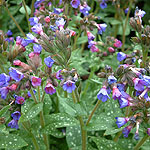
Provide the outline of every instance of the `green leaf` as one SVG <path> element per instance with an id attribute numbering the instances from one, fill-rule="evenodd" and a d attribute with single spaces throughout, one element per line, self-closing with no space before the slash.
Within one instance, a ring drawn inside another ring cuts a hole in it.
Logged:
<path id="1" fill-rule="evenodd" d="M 10 149 L 8 148 L 13 149 L 19 149 L 23 147 L 28 145 L 21 137 L 13 134 L 8 134 L 10 135 L 0 135 L 0 148 L 3 148 Z"/>
<path id="2" fill-rule="evenodd" d="M 33 104 L 32 102 L 30 106 L 29 104 L 25 105 L 24 103 L 24 108 L 25 108 L 27 109 L 25 109 L 23 110 L 22 113 L 21 118 L 20 116 L 19 122 L 24 122 L 29 120 L 37 116 L 43 108 L 43 103 Z M 27 105 L 30 107 L 27 108 L 26 107 Z"/>
<path id="3" fill-rule="evenodd" d="M 66 130 L 66 138 L 69 149 L 75 148 L 76 147 L 80 147 L 82 144 L 81 140 L 82 142 L 81 135 L 81 130 L 80 126 L 69 126 L 71 127 L 67 127 Z"/>
<path id="4" fill-rule="evenodd" d="M 122 146 L 121 148 L 120 145 L 111 140 L 108 140 L 104 138 L 98 137 L 91 137 L 91 138 L 95 143 L 98 149 L 99 150 L 111 150 L 109 149 L 114 150 L 123 150 Z"/>
<path id="5" fill-rule="evenodd" d="M 77 41 L 77 45 L 78 44 L 86 43 L 88 40 L 87 36 L 81 36 L 83 37 L 79 37 Z"/>
<path id="6" fill-rule="evenodd" d="M 0 110 L 0 117 L 5 113 L 6 113 L 11 106 L 12 105 L 8 105 L 4 107 Z"/>
<path id="7" fill-rule="evenodd" d="M 102 85 L 102 82 L 99 81 L 94 79 L 90 79 L 90 81 L 91 81 L 98 84 Z"/>
<path id="8" fill-rule="evenodd" d="M 24 7 L 22 6 L 19 10 L 22 14 L 26 14 Z M 26 4 L 26 8 L 29 16 L 31 14 L 31 10 Z"/>
<path id="9" fill-rule="evenodd" d="M 3 124 L 1 124 L 0 127 L 0 133 L 8 134 L 10 133 L 6 130 L 6 126 Z"/>
<path id="10" fill-rule="evenodd" d="M 117 129 L 115 128 L 109 128 L 105 131 L 104 135 L 111 135 L 123 130 L 125 127 L 125 126 L 122 127 Z"/>

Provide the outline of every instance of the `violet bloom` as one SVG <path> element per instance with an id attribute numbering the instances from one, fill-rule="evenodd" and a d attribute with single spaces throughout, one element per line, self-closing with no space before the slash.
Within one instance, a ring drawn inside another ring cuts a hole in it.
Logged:
<path id="1" fill-rule="evenodd" d="M 8 36 L 12 36 L 12 31 L 10 30 L 8 30 L 6 34 Z"/>
<path id="2" fill-rule="evenodd" d="M 34 44 L 33 48 L 34 52 L 34 53 L 39 54 L 40 54 L 42 50 L 42 46 L 37 44 Z"/>
<path id="3" fill-rule="evenodd" d="M 31 98 L 31 94 L 29 90 L 27 94 L 29 98 L 30 96 Z M 37 93 L 35 92 L 37 91 L 33 90 L 34 95 Z"/>
<path id="4" fill-rule="evenodd" d="M 40 78 L 33 76 L 32 75 L 31 80 L 33 86 L 40 86 L 41 84 L 41 78 Z"/>
<path id="5" fill-rule="evenodd" d="M 125 127 L 122 132 L 124 135 L 124 137 L 128 137 L 128 135 L 130 132 L 132 128 L 132 126 L 128 125 L 130 126 Z"/>
<path id="6" fill-rule="evenodd" d="M 122 46 L 122 42 L 119 40 L 115 39 L 115 43 L 113 45 L 114 47 L 119 48 Z"/>
<path id="7" fill-rule="evenodd" d="M 10 44 L 10 42 L 14 43 L 14 37 L 8 37 L 10 38 L 5 38 L 5 41 L 8 41 Z"/>
<path id="8" fill-rule="evenodd" d="M 13 120 L 15 119 L 11 120 L 8 124 L 8 127 L 14 128 L 18 129 L 19 128 L 18 124 L 18 120 Z"/>
<path id="9" fill-rule="evenodd" d="M 54 61 L 50 56 L 46 58 L 45 57 L 44 61 L 47 67 L 51 68 L 54 62 Z"/>
<path id="10" fill-rule="evenodd" d="M 107 25 L 108 24 L 103 23 L 105 24 L 99 24 L 97 25 L 98 29 L 98 34 L 103 34 L 101 33 L 105 32 Z"/>
<path id="11" fill-rule="evenodd" d="M 135 18 L 137 16 L 141 18 L 145 16 L 144 15 L 146 14 L 146 12 L 140 9 L 141 10 L 137 9 L 135 11 Z"/>
<path id="12" fill-rule="evenodd" d="M 122 97 L 119 99 L 120 108 L 124 108 L 125 107 L 130 106 L 130 104 L 129 100 L 126 99 Z"/>
<path id="13" fill-rule="evenodd" d="M 1 74 L 0 75 L 0 88 L 3 87 L 7 86 L 8 84 L 9 86 L 10 77 L 11 76 L 9 76 L 4 73 L 3 73 Z"/>
<path id="14" fill-rule="evenodd" d="M 58 31 L 58 27 L 53 25 L 50 25 L 50 29 L 55 32 L 57 29 Z"/>
<path id="15" fill-rule="evenodd" d="M 122 61 L 127 58 L 127 55 L 126 54 L 122 52 L 118 52 L 117 56 L 117 60 L 121 62 Z"/>
<path id="16" fill-rule="evenodd" d="M 94 44 L 94 47 L 97 43 L 96 42 L 91 40 L 92 41 L 88 41 L 88 45 L 89 43 L 88 48 L 91 48 Z"/>
<path id="17" fill-rule="evenodd" d="M 24 39 L 29 43 L 38 43 L 38 41 L 36 37 L 35 37 L 30 33 L 28 33 L 27 35 L 26 33 L 27 39 Z"/>
<path id="18" fill-rule="evenodd" d="M 119 90 L 121 92 L 125 90 L 125 85 L 120 83 L 119 83 L 118 82 L 117 87 Z"/>
<path id="19" fill-rule="evenodd" d="M 54 12 L 55 14 L 59 14 L 63 12 L 63 9 L 59 8 L 54 8 Z"/>
<path id="20" fill-rule="evenodd" d="M 87 4 L 85 1 L 83 6 L 80 5 L 80 12 L 83 13 L 84 16 L 88 16 L 89 14 L 90 9 L 91 9 Z"/>
<path id="21" fill-rule="evenodd" d="M 61 74 L 60 74 L 62 70 L 58 70 L 56 73 L 56 77 L 58 80 L 62 80 L 63 78 Z"/>
<path id="22" fill-rule="evenodd" d="M 1 98 L 3 99 L 6 99 L 7 95 L 9 91 L 9 88 L 7 87 L 3 87 L 1 88 L 0 89 Z"/>
<path id="23" fill-rule="evenodd" d="M 150 137 L 150 128 L 147 128 L 147 133 Z"/>
<path id="24" fill-rule="evenodd" d="M 144 90 L 144 86 L 147 85 L 145 81 L 141 79 L 137 78 L 133 78 L 132 80 L 134 84 L 134 88 L 138 91 L 143 91 Z"/>
<path id="25" fill-rule="evenodd" d="M 100 6 L 102 9 L 107 8 L 107 3 L 105 3 L 105 0 L 102 0 L 101 4 L 100 2 Z"/>
<path id="26" fill-rule="evenodd" d="M 75 82 L 74 82 L 70 80 L 66 81 L 63 85 L 64 92 L 65 91 L 69 92 L 67 93 L 72 93 L 72 91 L 74 91 L 76 87 Z"/>
<path id="27" fill-rule="evenodd" d="M 129 8 L 126 8 L 124 12 L 126 13 L 124 14 L 127 14 L 129 10 Z"/>
<path id="28" fill-rule="evenodd" d="M 116 123 L 118 127 L 119 128 L 124 125 L 129 121 L 129 118 L 119 117 L 114 118 L 116 119 Z"/>
<path id="29" fill-rule="evenodd" d="M 107 90 L 108 96 L 111 92 L 111 90 L 110 86 L 107 86 Z"/>
<path id="30" fill-rule="evenodd" d="M 36 23 L 37 25 L 39 20 L 38 17 L 32 17 L 30 18 L 29 19 L 31 27 L 32 26 L 36 25 Z"/>
<path id="31" fill-rule="evenodd" d="M 34 8 L 38 8 L 43 1 L 46 1 L 44 0 L 37 0 L 34 4 Z"/>
<path id="32" fill-rule="evenodd" d="M 97 93 L 97 98 L 103 102 L 107 101 L 107 99 L 111 99 L 110 98 L 107 92 L 106 86 L 103 86 L 100 90 L 98 94 Z"/>
<path id="33" fill-rule="evenodd" d="M 92 53 L 93 52 L 98 52 L 100 50 L 94 45 L 92 45 L 90 49 Z"/>
<path id="34" fill-rule="evenodd" d="M 23 105 L 21 104 L 24 104 L 25 100 L 24 97 L 19 96 L 15 96 L 17 97 L 14 99 L 16 99 L 15 103 L 19 104 Z"/>
<path id="35" fill-rule="evenodd" d="M 54 95 L 52 94 L 56 93 L 56 89 L 54 87 L 51 83 L 48 83 L 45 88 L 44 91 L 45 89 L 46 94 Z"/>
<path id="36" fill-rule="evenodd" d="M 95 37 L 91 32 L 87 31 L 88 40 L 90 41 L 95 39 Z"/>
<path id="37" fill-rule="evenodd" d="M 21 45 L 21 43 L 23 39 L 24 38 L 22 38 L 19 36 L 17 36 L 16 39 L 16 45 Z"/>
<path id="38" fill-rule="evenodd" d="M 80 4 L 80 0 L 73 0 L 69 3 L 71 4 L 73 8 L 78 8 L 78 7 Z"/>
<path id="39" fill-rule="evenodd" d="M 122 95 L 118 88 L 115 86 L 113 88 L 113 94 L 112 98 L 115 100 L 118 99 L 119 100 L 120 99 Z"/>
<path id="40" fill-rule="evenodd" d="M 15 112 L 11 114 L 11 117 L 15 120 L 19 120 L 21 116 L 21 113 L 19 111 L 15 111 Z"/>
<path id="41" fill-rule="evenodd" d="M 24 74 L 17 70 L 11 67 L 9 70 L 10 70 L 9 73 L 10 77 L 13 79 L 17 82 L 21 81 L 24 77 Z"/>
<path id="42" fill-rule="evenodd" d="M 40 23 L 36 24 L 30 29 L 35 33 L 40 35 L 44 35 L 43 34 L 42 24 Z"/>
<path id="43" fill-rule="evenodd" d="M 118 82 L 117 81 L 117 79 L 112 75 L 111 74 L 108 78 L 108 83 L 111 84 Z"/>
<path id="44" fill-rule="evenodd" d="M 57 27 L 61 30 L 63 29 L 66 22 L 63 18 L 59 18 L 58 21 L 57 19 L 55 23 Z"/>

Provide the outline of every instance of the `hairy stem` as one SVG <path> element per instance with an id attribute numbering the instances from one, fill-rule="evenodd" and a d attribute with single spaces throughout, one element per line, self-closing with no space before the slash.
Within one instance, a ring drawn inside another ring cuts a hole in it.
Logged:
<path id="1" fill-rule="evenodd" d="M 6 7 L 4 7 L 8 14 L 14 22 L 15 23 L 17 27 L 24 37 L 26 36 L 22 29 L 19 25 L 11 14 L 8 8 Z"/>
<path id="2" fill-rule="evenodd" d="M 30 93 L 35 103 L 37 104 L 38 102 L 33 92 L 32 87 L 30 90 Z"/>
<path id="3" fill-rule="evenodd" d="M 93 115 L 101 102 L 102 101 L 98 100 L 94 108 L 88 118 L 87 123 L 86 121 L 86 126 L 87 126 L 92 118 Z"/>
<path id="4" fill-rule="evenodd" d="M 22 0 L 23 5 L 25 10 L 27 22 L 28 24 L 29 32 L 31 32 L 31 28 L 29 20 L 29 16 L 27 10 L 25 0 Z"/>
<path id="5" fill-rule="evenodd" d="M 31 13 L 30 17 L 33 17 L 34 10 L 34 6 L 35 0 L 32 0 L 31 9 Z"/>
<path id="6" fill-rule="evenodd" d="M 137 144 L 134 148 L 134 150 L 139 150 L 139 149 L 145 142 L 149 137 L 149 135 L 145 135 Z"/>

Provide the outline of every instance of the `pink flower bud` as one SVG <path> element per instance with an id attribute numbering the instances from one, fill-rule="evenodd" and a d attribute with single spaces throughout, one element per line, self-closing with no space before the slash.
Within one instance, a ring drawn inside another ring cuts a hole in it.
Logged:
<path id="1" fill-rule="evenodd" d="M 48 16 L 47 15 L 44 19 L 46 23 L 49 23 L 50 21 L 50 17 Z"/>
<path id="2" fill-rule="evenodd" d="M 116 50 L 112 47 L 109 47 L 108 50 L 110 53 L 114 53 L 115 51 Z"/>
<path id="3" fill-rule="evenodd" d="M 22 62 L 19 60 L 14 60 L 13 63 L 13 65 L 18 66 L 20 66 Z"/>

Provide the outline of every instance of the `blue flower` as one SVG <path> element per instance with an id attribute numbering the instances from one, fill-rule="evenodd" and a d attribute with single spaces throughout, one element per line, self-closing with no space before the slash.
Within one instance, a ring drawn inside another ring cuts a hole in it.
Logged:
<path id="1" fill-rule="evenodd" d="M 105 24 L 99 24 L 97 25 L 98 29 L 98 34 L 103 34 L 101 33 L 105 32 L 107 25 L 108 24 L 103 23 Z"/>
<path id="2" fill-rule="evenodd" d="M 35 33 L 41 35 L 43 34 L 42 24 L 40 23 L 36 24 L 30 29 Z"/>
<path id="3" fill-rule="evenodd" d="M 34 53 L 39 54 L 40 54 L 42 50 L 42 46 L 37 44 L 34 44 L 33 48 L 34 52 Z"/>
<path id="4" fill-rule="evenodd" d="M 38 8 L 43 1 L 46 1 L 44 0 L 38 0 L 34 3 L 34 7 L 37 8 Z"/>
<path id="5" fill-rule="evenodd" d="M 9 76 L 4 73 L 3 73 L 1 74 L 0 75 L 0 88 L 3 87 L 7 86 L 8 84 L 9 86 L 10 77 L 11 76 Z"/>
<path id="6" fill-rule="evenodd" d="M 66 81 L 63 85 L 64 92 L 65 91 L 69 92 L 67 93 L 72 93 L 72 91 L 74 91 L 76 87 L 75 82 L 74 82 L 70 80 Z"/>
<path id="7" fill-rule="evenodd" d="M 29 19 L 31 27 L 32 26 L 36 25 L 37 24 L 39 20 L 38 17 L 33 17 L 29 18 Z"/>
<path id="8" fill-rule="evenodd" d="M 105 0 L 103 0 L 100 4 L 100 6 L 102 9 L 107 8 L 107 3 L 105 3 Z"/>
<path id="9" fill-rule="evenodd" d="M 124 135 L 124 137 L 128 137 L 128 135 L 130 132 L 132 128 L 132 126 L 128 126 L 124 128 L 122 132 Z"/>
<path id="10" fill-rule="evenodd" d="M 29 90 L 27 94 L 29 98 L 30 96 L 31 98 L 31 94 Z M 35 92 L 37 91 L 33 90 L 34 95 L 37 93 Z"/>
<path id="11" fill-rule="evenodd" d="M 104 102 L 107 101 L 108 97 L 110 100 L 110 98 L 107 92 L 106 86 L 103 86 L 100 90 L 98 94 L 97 93 L 97 97 L 100 101 L 101 99 L 103 103 Z"/>
<path id="12" fill-rule="evenodd" d="M 125 90 L 125 85 L 121 83 L 119 83 L 118 82 L 117 87 L 119 90 L 121 92 Z"/>
<path id="13" fill-rule="evenodd" d="M 28 33 L 27 35 L 26 33 L 27 39 L 25 39 L 26 42 L 31 43 L 38 43 L 38 41 L 36 37 L 35 37 L 30 33 Z"/>
<path id="14" fill-rule="evenodd" d="M 10 30 L 8 30 L 6 34 L 8 36 L 12 36 L 12 31 Z"/>
<path id="15" fill-rule="evenodd" d="M 19 96 L 15 96 L 17 97 L 14 99 L 16 99 L 15 103 L 19 104 L 23 105 L 21 104 L 24 104 L 25 100 L 24 97 Z"/>
<path id="16" fill-rule="evenodd" d="M 54 8 L 54 12 L 55 14 L 59 14 L 63 12 L 63 9 L 59 8 Z"/>
<path id="17" fill-rule="evenodd" d="M 11 67 L 9 70 L 10 70 L 9 73 L 10 77 L 16 81 L 17 82 L 21 81 L 24 77 L 24 74 L 15 69 Z"/>
<path id="18" fill-rule="evenodd" d="M 3 87 L 1 88 L 0 89 L 1 98 L 3 99 L 6 99 L 7 95 L 9 91 L 9 88 L 7 87 Z"/>
<path id="19" fill-rule="evenodd" d="M 108 83 L 110 84 L 118 82 L 117 81 L 117 80 L 114 76 L 110 75 L 108 78 Z"/>
<path id="20" fill-rule="evenodd" d="M 80 12 L 83 13 L 84 17 L 85 16 L 89 15 L 89 12 L 91 8 L 88 6 L 86 2 L 85 1 L 83 6 L 80 6 Z"/>
<path id="21" fill-rule="evenodd" d="M 55 23 L 56 25 L 59 29 L 63 29 L 66 22 L 63 18 L 59 18 L 58 21 L 57 19 Z"/>
<path id="22" fill-rule="evenodd" d="M 120 108 L 123 108 L 129 106 L 129 101 L 126 99 L 122 97 L 119 99 Z"/>
<path id="23" fill-rule="evenodd" d="M 124 14 L 127 14 L 129 10 L 129 8 L 126 8 L 124 12 L 126 13 Z"/>
<path id="24" fill-rule="evenodd" d="M 11 120 L 8 124 L 8 127 L 14 128 L 18 129 L 19 128 L 18 124 L 18 120 L 13 120 L 15 119 Z"/>
<path id="25" fill-rule="evenodd" d="M 121 62 L 122 61 L 127 58 L 127 55 L 125 53 L 121 52 L 120 51 L 117 55 L 117 60 Z"/>
<path id="26" fill-rule="evenodd" d="M 125 124 L 129 121 L 129 118 L 119 117 L 114 118 L 116 119 L 116 123 L 118 127 L 119 128 Z"/>
<path id="27" fill-rule="evenodd" d="M 51 68 L 54 62 L 54 61 L 50 56 L 46 58 L 45 57 L 44 61 L 48 68 L 49 67 L 50 69 L 50 66 Z"/>
<path id="28" fill-rule="evenodd" d="M 78 7 L 80 4 L 80 0 L 73 0 L 69 3 L 71 4 L 73 8 L 78 8 Z"/>
<path id="29" fill-rule="evenodd" d="M 15 112 L 11 114 L 11 117 L 15 120 L 19 120 L 21 116 L 21 113 L 19 111 L 15 111 Z"/>

